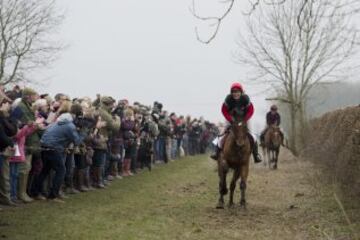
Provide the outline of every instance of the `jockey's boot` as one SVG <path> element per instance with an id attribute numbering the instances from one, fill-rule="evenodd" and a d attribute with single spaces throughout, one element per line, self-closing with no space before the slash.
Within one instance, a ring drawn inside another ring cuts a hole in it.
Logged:
<path id="1" fill-rule="evenodd" d="M 213 160 L 218 160 L 221 150 L 217 145 L 215 148 L 215 152 L 210 156 Z"/>
<path id="2" fill-rule="evenodd" d="M 261 156 L 259 155 L 258 150 L 258 146 L 257 142 L 254 142 L 253 151 L 252 150 L 254 161 L 255 163 L 259 163 L 262 162 Z"/>
<path id="3" fill-rule="evenodd" d="M 284 141 L 284 133 L 283 135 L 282 131 L 280 131 L 281 141 L 281 145 L 284 146 L 285 146 Z"/>
<path id="4" fill-rule="evenodd" d="M 265 133 L 262 133 L 260 136 L 260 146 L 264 147 L 265 145 L 265 138 L 264 140 L 265 136 Z"/>
<path id="5" fill-rule="evenodd" d="M 262 162 L 261 158 L 258 152 L 258 145 L 254 138 L 253 137 L 249 132 L 248 134 L 248 138 L 250 142 L 251 147 L 254 160 L 255 163 L 259 163 Z"/>
<path id="6" fill-rule="evenodd" d="M 268 127 L 267 127 L 261 132 L 260 137 L 260 146 L 265 147 L 265 135 L 268 130 Z"/>

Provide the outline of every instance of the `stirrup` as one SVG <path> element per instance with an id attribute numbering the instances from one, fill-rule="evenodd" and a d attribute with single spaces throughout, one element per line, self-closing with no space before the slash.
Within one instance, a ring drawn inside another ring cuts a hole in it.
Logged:
<path id="1" fill-rule="evenodd" d="M 214 160 L 218 160 L 218 158 L 219 156 L 217 155 L 220 155 L 215 153 L 211 155 L 210 158 L 212 158 Z"/>
<path id="2" fill-rule="evenodd" d="M 263 161 L 262 160 L 260 156 L 259 155 L 258 153 L 255 158 L 255 155 L 254 157 L 254 161 L 255 163 L 259 163 Z"/>

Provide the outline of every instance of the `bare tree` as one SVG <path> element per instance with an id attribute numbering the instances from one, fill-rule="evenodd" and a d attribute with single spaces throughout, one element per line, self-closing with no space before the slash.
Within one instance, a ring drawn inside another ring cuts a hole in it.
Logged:
<path id="1" fill-rule="evenodd" d="M 0 0 L 0 84 L 3 85 L 10 83 L 27 80 L 26 75 L 37 68 L 46 66 L 57 58 L 57 54 L 62 49 L 62 45 L 52 35 L 63 21 L 63 14 L 59 14 L 56 10 L 55 0 Z"/>
<path id="2" fill-rule="evenodd" d="M 296 139 L 304 140 L 302 133 L 298 129 L 304 129 L 306 122 L 306 116 L 305 107 L 308 94 L 313 87 L 323 82 L 332 82 L 343 79 L 357 67 L 351 59 L 357 52 L 359 45 L 357 41 L 358 31 L 353 24 L 357 1 L 347 0 L 287 0 L 280 5 L 276 4 L 265 6 L 259 6 L 249 17 L 247 22 L 248 30 L 246 37 L 241 36 L 238 42 L 239 50 L 234 56 L 237 62 L 250 67 L 250 80 L 271 88 L 277 92 L 276 97 L 268 99 L 286 103 L 289 107 L 291 123 L 290 134 L 290 147 L 296 153 L 299 145 L 296 144 Z"/>
<path id="3" fill-rule="evenodd" d="M 235 2 L 235 0 L 224 0 L 220 2 L 226 5 L 226 6 L 223 13 L 219 16 L 209 16 L 207 17 L 201 16 L 197 13 L 195 0 L 192 0 L 192 6 L 190 7 L 190 11 L 194 17 L 204 22 L 208 22 L 210 26 L 213 30 L 210 36 L 206 38 L 202 38 L 200 35 L 197 27 L 195 27 L 195 31 L 197 39 L 197 40 L 201 42 L 201 43 L 208 44 L 214 40 L 219 32 L 220 26 L 223 21 L 229 14 L 232 10 L 234 6 Z M 261 4 L 272 5 L 278 5 L 283 4 L 286 0 L 269 1 L 265 0 L 256 0 L 254 1 L 248 0 L 250 6 L 250 10 L 246 10 L 242 12 L 244 13 L 242 14 L 249 15 Z"/>
<path id="4" fill-rule="evenodd" d="M 222 3 L 228 4 L 228 5 L 225 11 L 221 16 L 215 17 L 214 16 L 208 17 L 203 17 L 197 14 L 196 10 L 195 1 L 195 0 L 192 1 L 192 6 L 190 9 L 191 13 L 198 19 L 202 21 L 209 22 L 211 23 L 211 26 L 215 28 L 212 34 L 207 39 L 203 40 L 200 36 L 197 27 L 195 27 L 195 31 L 198 41 L 199 41 L 205 44 L 209 44 L 216 36 L 220 28 L 220 26 L 222 22 L 230 12 L 232 10 L 235 0 L 226 0 Z"/>

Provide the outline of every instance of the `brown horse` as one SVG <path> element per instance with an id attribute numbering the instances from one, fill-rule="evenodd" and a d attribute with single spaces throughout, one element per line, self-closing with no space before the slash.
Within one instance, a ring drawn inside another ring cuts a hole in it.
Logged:
<path id="1" fill-rule="evenodd" d="M 229 207 L 233 206 L 233 198 L 234 192 L 236 185 L 237 179 L 241 178 L 240 186 L 241 194 L 240 206 L 246 207 L 245 193 L 247 186 L 247 181 L 249 169 L 249 164 L 251 152 L 251 147 L 250 142 L 248 136 L 248 130 L 246 125 L 243 121 L 239 121 L 231 125 L 230 133 L 225 140 L 223 151 L 222 151 L 218 160 L 219 189 L 220 197 L 216 208 L 223 209 L 224 207 L 224 197 L 228 192 L 226 181 L 226 177 L 228 172 L 230 168 L 234 170 L 232 180 L 230 186 L 230 192 Z"/>
<path id="2" fill-rule="evenodd" d="M 279 127 L 275 125 L 271 125 L 267 131 L 264 137 L 264 145 L 263 147 L 264 163 L 266 166 L 266 158 L 268 163 L 269 168 L 271 168 L 271 164 L 273 164 L 273 169 L 277 169 L 278 159 L 279 154 L 280 150 L 280 146 L 282 142 L 281 132 Z"/>

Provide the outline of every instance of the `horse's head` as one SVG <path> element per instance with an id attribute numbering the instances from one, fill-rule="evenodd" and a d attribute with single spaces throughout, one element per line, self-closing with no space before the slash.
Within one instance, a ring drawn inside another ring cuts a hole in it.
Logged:
<path id="1" fill-rule="evenodd" d="M 238 121 L 234 121 L 234 123 L 232 125 L 232 131 L 234 135 L 235 139 L 235 142 L 238 147 L 242 147 L 246 144 L 247 136 L 247 132 L 248 132 L 246 123 L 244 121 L 240 120 Z"/>
<path id="2" fill-rule="evenodd" d="M 280 129 L 279 127 L 275 125 L 271 125 L 269 130 L 270 132 L 270 140 L 274 146 L 280 146 L 281 142 L 281 136 Z"/>

